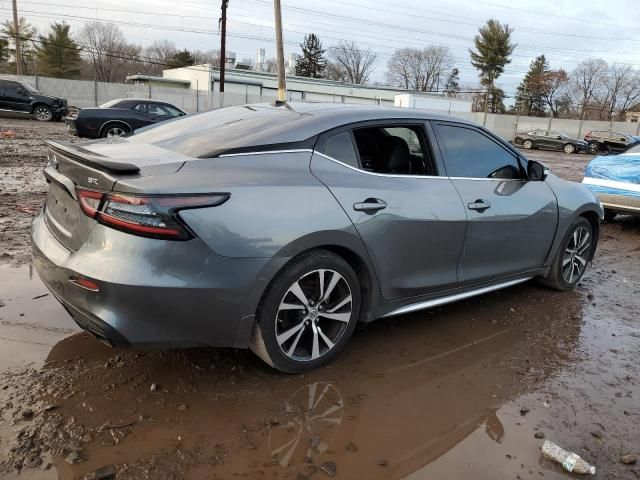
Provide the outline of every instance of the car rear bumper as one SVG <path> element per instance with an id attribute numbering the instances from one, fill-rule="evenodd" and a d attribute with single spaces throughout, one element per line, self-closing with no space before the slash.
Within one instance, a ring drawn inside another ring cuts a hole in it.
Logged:
<path id="1" fill-rule="evenodd" d="M 80 326 L 104 342 L 114 346 L 130 345 L 134 347 L 159 348 L 202 346 L 218 346 L 246 348 L 249 344 L 255 310 L 259 297 L 256 293 L 262 286 L 259 279 L 264 277 L 262 270 L 268 259 L 230 259 L 215 255 L 198 239 L 182 242 L 174 242 L 137 237 L 97 224 L 86 243 L 76 251 L 70 251 L 54 237 L 41 214 L 34 219 L 31 237 L 34 266 L 44 283 Z M 91 280 L 99 286 L 99 291 L 91 291 L 69 281 L 74 278 Z"/>
<path id="2" fill-rule="evenodd" d="M 86 138 L 100 138 L 100 132 L 97 126 L 87 124 L 86 122 L 77 122 L 77 119 L 75 118 L 66 117 L 65 120 L 69 133 L 76 136 Z"/>

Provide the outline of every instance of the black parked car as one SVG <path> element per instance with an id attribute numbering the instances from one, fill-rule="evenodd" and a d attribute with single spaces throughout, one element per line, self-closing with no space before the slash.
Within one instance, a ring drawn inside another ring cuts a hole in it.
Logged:
<path id="1" fill-rule="evenodd" d="M 44 95 L 40 93 L 34 88 L 26 82 L 4 79 L 0 78 L 0 111 L 27 114 L 32 115 L 36 120 L 45 121 L 59 120 L 67 114 L 67 100 L 56 97 Z"/>
<path id="2" fill-rule="evenodd" d="M 66 120 L 70 133 L 86 138 L 119 137 L 140 128 L 186 115 L 188 114 L 179 108 L 166 102 L 143 99 L 117 99 L 94 108 L 83 108 L 67 116 Z"/>
<path id="3" fill-rule="evenodd" d="M 535 130 L 524 133 L 519 133 L 515 138 L 514 143 L 527 149 L 535 148 L 557 150 L 562 150 L 566 153 L 575 153 L 587 150 L 588 146 L 587 142 L 580 140 L 571 138 L 565 134 L 557 131 L 543 130 Z"/>
<path id="4" fill-rule="evenodd" d="M 584 139 L 588 144 L 590 148 L 594 153 L 598 152 L 603 153 L 623 153 L 629 146 L 639 142 L 638 138 L 628 134 L 614 131 L 590 131 L 585 135 Z"/>

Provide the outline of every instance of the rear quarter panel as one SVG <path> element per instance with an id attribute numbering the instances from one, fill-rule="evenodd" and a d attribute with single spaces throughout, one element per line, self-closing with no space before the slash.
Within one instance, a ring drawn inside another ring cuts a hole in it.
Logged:
<path id="1" fill-rule="evenodd" d="M 118 182 L 113 190 L 134 193 L 230 193 L 230 199 L 221 206 L 180 211 L 180 217 L 209 248 L 219 256 L 231 258 L 268 258 L 266 264 L 248 297 L 259 296 L 277 272 L 293 257 L 306 250 L 326 246 L 335 246 L 345 248 L 356 254 L 372 272 L 371 263 L 355 227 L 326 187 L 310 173 L 311 151 L 243 155 L 191 160 L 176 174 L 146 177 Z"/>

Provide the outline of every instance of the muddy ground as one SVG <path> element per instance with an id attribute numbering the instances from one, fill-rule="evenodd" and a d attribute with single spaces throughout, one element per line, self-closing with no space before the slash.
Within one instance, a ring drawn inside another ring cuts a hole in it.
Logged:
<path id="1" fill-rule="evenodd" d="M 66 138 L 64 125 L 0 119 L 0 128 L 15 131 L 17 137 L 0 139 L 0 477 L 33 479 L 110 478 L 180 478 L 353 479 L 430 479 L 565 478 L 572 475 L 541 457 L 540 448 L 546 438 L 582 456 L 597 467 L 597 478 L 640 479 L 640 466 L 620 462 L 625 454 L 640 455 L 640 221 L 625 216 L 603 226 L 596 260 L 575 292 L 550 291 L 534 282 L 440 308 L 377 322 L 356 332 L 344 354 L 327 367 L 305 375 L 282 375 L 264 366 L 250 352 L 206 349 L 146 352 L 109 349 L 78 329 L 37 278 L 28 261 L 28 231 L 30 219 L 42 202 L 45 186 L 40 173 L 45 158 L 42 138 Z M 563 177 L 579 181 L 590 156 L 531 152 Z"/>

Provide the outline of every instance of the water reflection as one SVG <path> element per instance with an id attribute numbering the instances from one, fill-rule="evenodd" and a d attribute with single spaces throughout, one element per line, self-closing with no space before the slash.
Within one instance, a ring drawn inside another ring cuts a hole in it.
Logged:
<path id="1" fill-rule="evenodd" d="M 304 478 L 328 462 L 335 463 L 340 478 L 402 478 L 427 466 L 478 430 L 492 442 L 504 442 L 505 428 L 496 412 L 510 400 L 544 381 L 572 356 L 580 334 L 582 309 L 578 294 L 552 292 L 533 283 L 448 306 L 396 319 L 382 320 L 357 331 L 343 354 L 329 366 L 302 376 L 282 375 L 265 366 L 249 352 L 217 349 L 182 350 L 169 352 L 136 352 L 108 349 L 84 334 L 66 339 L 50 350 L 48 368 L 54 371 L 61 384 L 49 387 L 64 416 L 85 427 L 96 440 L 85 446 L 87 462 L 71 466 L 59 462 L 60 478 L 80 476 L 107 463 L 155 462 L 155 468 L 168 469 L 179 477 L 208 478 L 214 463 L 214 478 L 229 478 L 237 474 L 256 476 L 263 472 L 271 478 Z M 136 421 L 117 448 L 109 446 L 109 430 L 99 430 L 103 424 L 125 424 Z M 176 447 L 189 455 L 175 458 Z M 151 382 L 162 387 L 150 393 Z"/>

